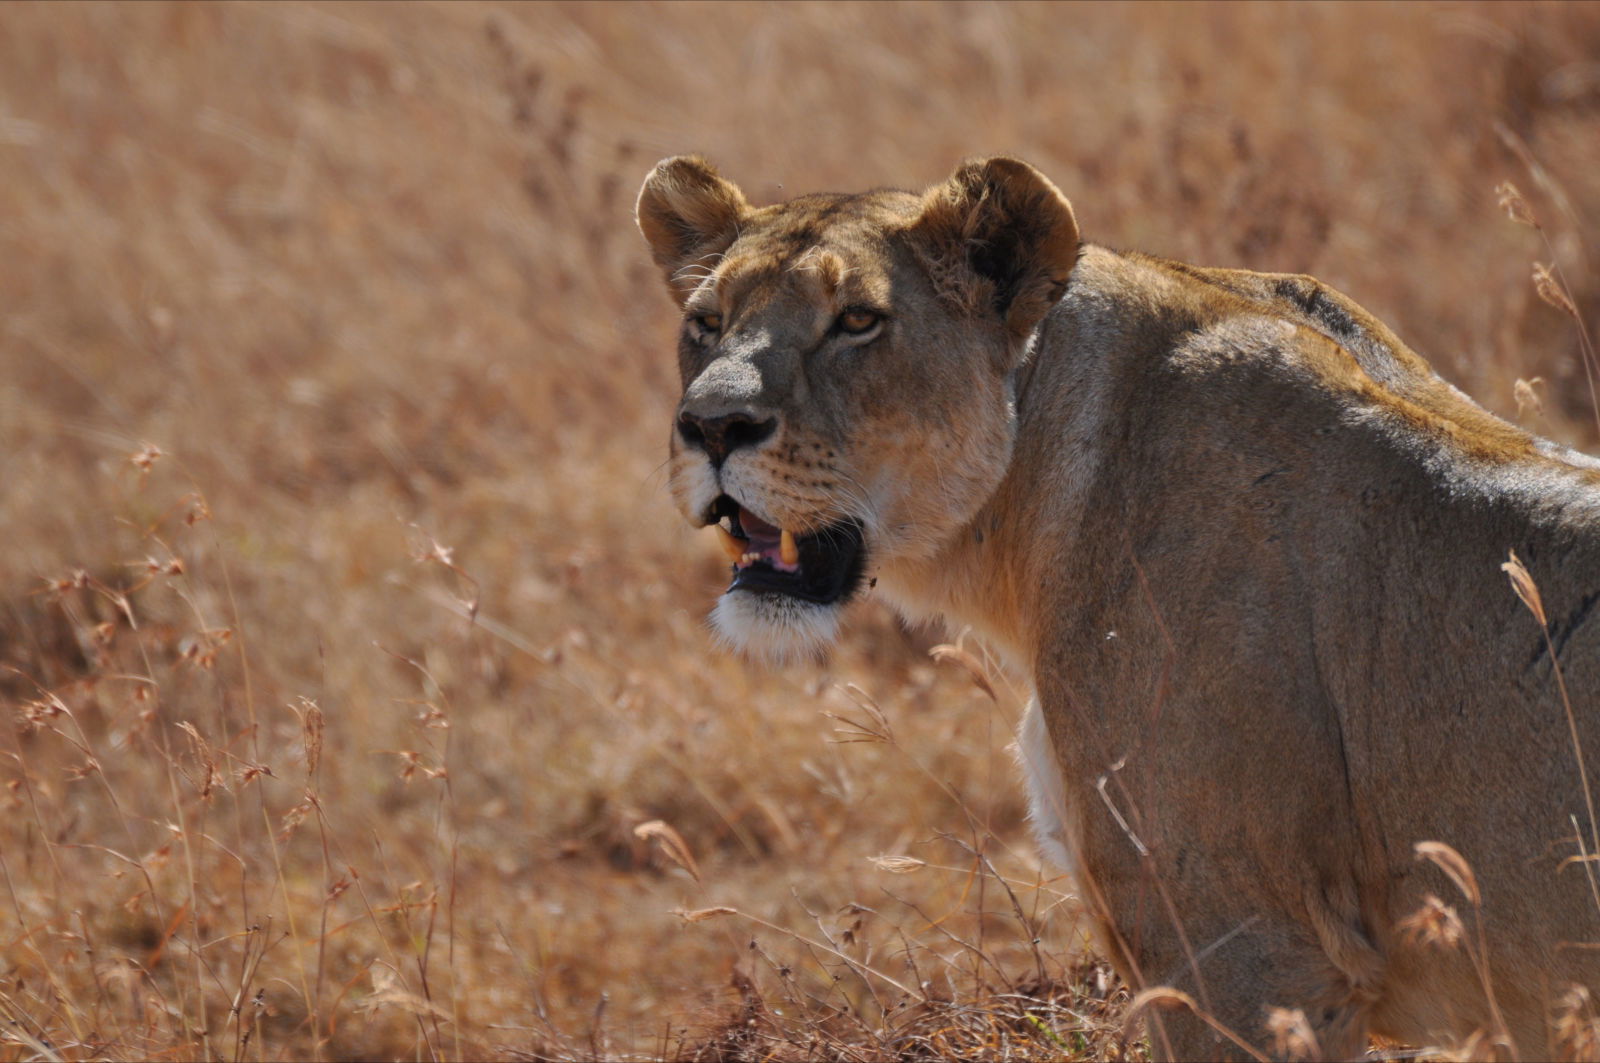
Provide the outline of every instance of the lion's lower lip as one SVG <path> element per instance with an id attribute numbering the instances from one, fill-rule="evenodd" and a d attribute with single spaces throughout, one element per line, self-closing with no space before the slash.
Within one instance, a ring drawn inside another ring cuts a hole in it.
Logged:
<path id="1" fill-rule="evenodd" d="M 775 594 L 820 604 L 833 604 L 849 596 L 859 583 L 864 567 L 864 537 L 860 523 L 850 520 L 833 523 L 809 535 L 795 537 L 761 520 L 727 495 L 719 497 L 707 513 L 712 522 L 728 519 L 727 536 L 731 542 L 747 544 L 748 550 L 733 559 L 733 577 L 727 591 Z"/>

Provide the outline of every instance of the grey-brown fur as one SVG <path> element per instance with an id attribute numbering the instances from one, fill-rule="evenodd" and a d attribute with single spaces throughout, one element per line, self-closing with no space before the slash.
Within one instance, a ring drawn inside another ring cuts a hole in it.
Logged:
<path id="1" fill-rule="evenodd" d="M 639 214 L 665 272 L 704 267 L 686 309 L 716 306 L 729 325 L 717 343 L 684 346 L 685 401 L 760 404 L 782 420 L 776 437 L 715 473 L 675 439 L 672 489 L 697 524 L 709 492 L 728 490 L 788 528 L 851 512 L 865 521 L 873 574 L 904 609 L 976 625 L 1034 682 L 1064 790 L 1034 800 L 1059 826 L 1114 962 L 1134 986 L 1175 985 L 1251 1044 L 1268 1047 L 1267 1008 L 1302 1008 L 1326 1055 L 1357 1056 L 1373 1034 L 1422 1045 L 1490 1029 L 1494 1010 L 1465 951 L 1417 943 L 1401 926 L 1432 894 L 1460 910 L 1474 948 L 1477 916 L 1447 877 L 1414 855 L 1417 842 L 1448 842 L 1477 874 L 1493 996 L 1519 1054 L 1540 1057 L 1550 1048 L 1549 1007 L 1571 983 L 1599 987 L 1600 915 L 1575 843 L 1593 833 L 1545 637 L 1499 568 L 1514 549 L 1540 585 L 1584 750 L 1600 750 L 1594 695 L 1600 673 L 1600 481 L 1593 466 L 1490 416 L 1447 385 L 1361 307 L 1310 279 L 1209 270 L 1078 244 L 1069 208 L 1044 178 L 1010 159 L 973 164 L 921 198 L 898 192 L 751 209 L 698 160 L 671 160 L 647 180 Z M 881 300 L 892 328 L 861 350 L 836 351 L 821 333 L 843 299 Z M 1207 1058 L 1235 1050 L 1205 1023 L 1171 1012 L 1154 1039 L 1158 1054 Z M 791 268 L 800 253 L 833 257 L 834 284 Z M 704 239 L 685 218 L 711 219 Z M 729 622 L 766 623 L 758 609 Z"/>

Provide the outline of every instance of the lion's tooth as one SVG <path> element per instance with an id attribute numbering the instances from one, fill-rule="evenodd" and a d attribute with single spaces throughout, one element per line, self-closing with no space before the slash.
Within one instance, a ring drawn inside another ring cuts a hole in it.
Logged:
<path id="1" fill-rule="evenodd" d="M 717 529 L 719 543 L 731 561 L 738 562 L 744 553 L 744 543 L 732 534 L 720 524 L 712 525 Z"/>
<path id="2" fill-rule="evenodd" d="M 780 555 L 783 562 L 788 565 L 797 565 L 799 561 L 799 553 L 796 541 L 792 532 L 787 529 L 782 529 L 780 540 Z"/>

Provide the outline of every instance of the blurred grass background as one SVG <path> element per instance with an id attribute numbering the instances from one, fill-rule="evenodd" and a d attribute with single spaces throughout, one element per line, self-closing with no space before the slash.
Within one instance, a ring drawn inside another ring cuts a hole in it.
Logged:
<path id="1" fill-rule="evenodd" d="M 721 555 L 672 512 L 659 473 L 673 401 L 673 311 L 630 219 L 637 184 L 659 156 L 699 150 L 761 203 L 808 191 L 926 185 L 968 155 L 1013 152 L 1043 168 L 1073 200 L 1086 238 L 1209 264 L 1316 274 L 1360 301 L 1488 408 L 1568 443 L 1597 442 L 1573 321 L 1539 301 L 1528 278 L 1534 261 L 1558 263 L 1584 319 L 1597 320 L 1592 220 L 1600 203 L 1600 7 L 1585 5 L 387 4 L 8 4 L 0 9 L 0 663 L 0 1019 L 0 1058 L 301 1058 L 879 1055 L 893 1051 L 1008 1057 L 1117 1054 L 1116 995 L 1088 955 L 1071 885 L 1036 862 L 1005 746 L 1018 703 L 1002 680 L 994 702 L 873 601 L 856 610 L 844 645 L 827 665 L 767 674 L 713 652 L 702 619 L 721 584 Z M 1509 178 L 1533 201 L 1543 234 L 1506 220 L 1493 190 Z M 691 924 L 671 912 L 717 906 L 739 910 Z"/>

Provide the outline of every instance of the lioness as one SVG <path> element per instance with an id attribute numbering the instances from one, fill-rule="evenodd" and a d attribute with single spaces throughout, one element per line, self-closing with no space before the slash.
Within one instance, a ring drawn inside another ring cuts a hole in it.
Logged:
<path id="1" fill-rule="evenodd" d="M 832 639 L 842 604 L 871 585 L 911 616 L 942 615 L 976 627 L 1032 681 L 1036 693 L 1018 737 L 1037 827 L 1048 855 L 1074 870 L 1112 960 L 1133 987 L 1169 985 L 1190 995 L 1208 1019 L 1178 1010 L 1155 1030 L 1156 1053 L 1201 1058 L 1271 1047 L 1269 1008 L 1301 1009 L 1323 1056 L 1358 1056 L 1372 1035 L 1423 1045 L 1486 1031 L 1535 1056 L 1550 1047 L 1552 1003 L 1573 983 L 1600 988 L 1600 908 L 1579 849 L 1595 837 L 1575 747 L 1600 749 L 1593 695 L 1600 683 L 1600 464 L 1523 432 L 1478 408 L 1355 303 L 1308 277 L 1201 268 L 1082 243 L 1068 200 L 1037 170 L 1009 157 L 970 162 L 925 194 L 810 195 L 758 209 L 702 159 L 679 156 L 656 166 L 638 198 L 637 220 L 684 316 L 677 348 L 684 390 L 671 433 L 670 490 L 691 524 L 717 526 L 734 571 L 712 619 L 722 639 L 755 655 L 795 656 Z M 1413 847 L 1434 840 L 1455 847 L 1475 871 L 1481 909 Z M 1549 637 L 1500 570 L 1514 549 L 1542 587 Z"/>

